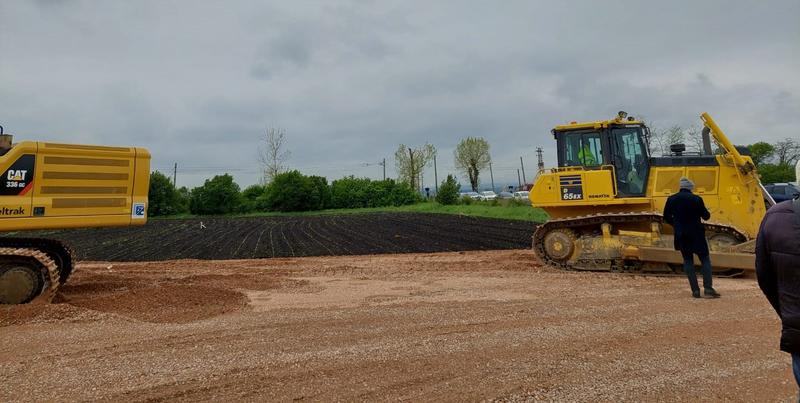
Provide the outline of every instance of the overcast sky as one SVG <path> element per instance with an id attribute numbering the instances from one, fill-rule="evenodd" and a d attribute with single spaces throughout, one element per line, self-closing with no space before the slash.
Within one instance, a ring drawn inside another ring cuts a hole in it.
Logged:
<path id="1" fill-rule="evenodd" d="M 619 110 L 646 117 L 658 126 L 698 124 L 700 112 L 709 111 L 736 144 L 800 136 L 800 1 L 440 1 L 280 1 L 25 1 L 0 1 L 0 122 L 15 138 L 147 147 L 153 154 L 152 168 L 171 172 L 174 161 L 179 164 L 178 185 L 196 186 L 215 174 L 230 172 L 243 187 L 258 181 L 257 146 L 266 126 L 286 128 L 292 168 L 333 179 L 346 175 L 381 177 L 381 166 L 363 166 L 387 158 L 388 176 L 395 176 L 393 154 L 399 143 L 417 145 L 428 142 L 439 148 L 439 178 L 454 170 L 452 149 L 461 137 L 483 136 L 491 143 L 496 182 L 516 182 L 519 157 L 524 156 L 528 180 L 534 175 L 536 146 L 545 147 L 547 165 L 555 165 L 551 126 L 569 121 L 611 118 Z M 424 182 L 433 182 L 432 168 Z"/>

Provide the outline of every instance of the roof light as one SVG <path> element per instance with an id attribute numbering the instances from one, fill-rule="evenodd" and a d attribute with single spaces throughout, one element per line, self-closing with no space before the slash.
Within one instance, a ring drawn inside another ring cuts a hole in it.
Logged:
<path id="1" fill-rule="evenodd" d="M 577 121 L 571 121 L 570 124 L 577 124 Z"/>
<path id="2" fill-rule="evenodd" d="M 625 119 L 627 117 L 627 113 L 624 111 L 619 111 L 618 113 L 618 117 L 621 119 Z"/>

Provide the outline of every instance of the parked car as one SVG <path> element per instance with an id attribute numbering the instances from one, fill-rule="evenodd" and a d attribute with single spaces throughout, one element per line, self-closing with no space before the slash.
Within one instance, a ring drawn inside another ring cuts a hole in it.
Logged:
<path id="1" fill-rule="evenodd" d="M 489 201 L 497 199 L 497 194 L 493 191 L 485 191 L 481 192 L 481 200 L 485 201 Z"/>
<path id="2" fill-rule="evenodd" d="M 775 183 L 771 184 L 766 184 L 765 187 L 767 191 L 772 197 L 776 203 L 791 199 L 800 193 L 800 188 L 790 183 Z"/>
<path id="3" fill-rule="evenodd" d="M 504 191 L 498 194 L 498 198 L 503 199 L 510 199 L 514 198 L 514 197 L 513 193 Z"/>
<path id="4" fill-rule="evenodd" d="M 529 191 L 518 191 L 513 193 L 513 197 L 518 200 L 528 200 L 529 198 Z"/>
<path id="5" fill-rule="evenodd" d="M 474 200 L 482 200 L 482 196 L 478 193 L 476 192 L 461 192 L 460 195 L 460 197 L 468 197 Z"/>

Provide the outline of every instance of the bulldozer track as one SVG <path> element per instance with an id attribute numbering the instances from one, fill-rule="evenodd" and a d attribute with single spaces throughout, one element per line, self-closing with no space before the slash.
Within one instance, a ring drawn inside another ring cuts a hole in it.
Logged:
<path id="1" fill-rule="evenodd" d="M 72 252 L 66 245 L 59 241 L 51 239 L 29 238 L 20 238 L 0 237 L 0 260 L 4 258 L 8 259 L 17 257 L 32 258 L 46 271 L 47 280 L 38 296 L 34 297 L 34 301 L 38 300 L 52 303 L 60 285 L 65 283 L 73 270 Z"/>
<path id="2" fill-rule="evenodd" d="M 626 264 L 622 259 L 600 259 L 578 260 L 578 262 L 591 263 L 590 268 L 578 267 L 551 259 L 546 252 L 544 240 L 546 234 L 557 229 L 566 229 L 575 230 L 584 227 L 599 227 L 602 223 L 618 224 L 622 223 L 651 222 L 664 223 L 663 215 L 655 212 L 643 213 L 607 213 L 552 219 L 541 225 L 535 231 L 532 238 L 533 249 L 538 258 L 547 264 L 562 270 L 568 271 L 572 270 L 602 272 L 610 271 L 622 274 L 644 274 L 658 276 L 669 276 L 684 275 L 683 273 L 677 272 L 673 269 L 673 273 L 665 272 L 647 272 L 641 270 L 641 264 L 637 265 Z M 742 231 L 728 225 L 713 223 L 704 223 L 706 231 L 731 235 L 739 242 L 746 242 L 747 238 Z M 715 273 L 716 276 L 725 277 L 741 275 L 741 271 L 734 270 L 727 272 Z M 595 269 L 599 264 L 608 264 L 608 270 Z"/>

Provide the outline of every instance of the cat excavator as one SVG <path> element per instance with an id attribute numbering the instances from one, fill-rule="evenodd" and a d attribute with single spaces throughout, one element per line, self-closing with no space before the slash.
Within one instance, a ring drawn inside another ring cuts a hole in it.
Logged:
<path id="1" fill-rule="evenodd" d="M 686 177 L 695 183 L 694 193 L 702 197 L 712 217 L 704 224 L 712 263 L 716 275 L 739 275 L 755 268 L 754 244 L 760 223 L 770 202 L 775 204 L 760 182 L 756 168 L 745 147 L 735 147 L 708 113 L 701 114 L 703 149 L 687 153 L 684 144 L 671 145 L 669 155 L 655 156 L 650 155 L 650 132 L 645 123 L 620 111 L 614 119 L 582 123 L 574 122 L 556 127 L 551 131 L 557 143 L 558 167 L 539 172 L 529 196 L 532 205 L 546 211 L 551 218 L 535 230 L 532 243 L 535 253 L 543 262 L 562 269 L 643 273 L 676 273 L 681 270 L 683 259 L 679 251 L 674 251 L 672 227 L 665 224 L 661 213 L 668 197 L 679 190 L 679 178 Z"/>
<path id="2" fill-rule="evenodd" d="M 12 144 L 13 136 L 5 133 L 0 125 L 0 232 L 30 230 L 145 225 L 149 185 L 150 154 L 146 149 L 133 147 L 117 147 L 28 141 Z M 34 300 L 51 302 L 60 285 L 66 282 L 73 270 L 73 259 L 71 251 L 65 244 L 53 239 L 7 236 L 0 236 L 0 304 L 20 304 Z"/>

